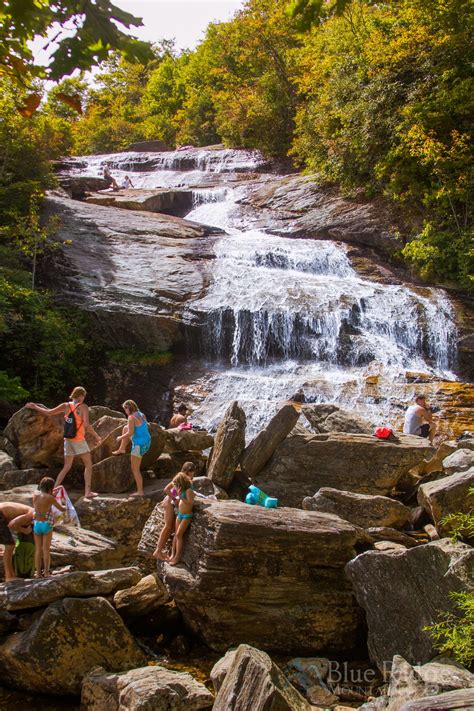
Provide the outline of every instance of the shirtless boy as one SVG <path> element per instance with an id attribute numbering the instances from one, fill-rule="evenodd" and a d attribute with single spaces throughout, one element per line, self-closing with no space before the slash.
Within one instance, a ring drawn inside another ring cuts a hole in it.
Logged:
<path id="1" fill-rule="evenodd" d="M 5 582 L 8 582 L 16 579 L 13 563 L 13 554 L 15 546 L 15 540 L 11 532 L 18 532 L 28 534 L 32 532 L 33 511 L 32 507 L 24 504 L 11 502 L 2 502 L 0 505 L 0 544 L 5 545 L 4 556 Z"/>

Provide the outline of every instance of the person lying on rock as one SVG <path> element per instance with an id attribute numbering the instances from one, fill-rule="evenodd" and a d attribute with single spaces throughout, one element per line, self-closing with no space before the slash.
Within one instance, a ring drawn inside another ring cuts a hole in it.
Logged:
<path id="1" fill-rule="evenodd" d="M 130 496 L 144 496 L 143 484 L 143 480 L 140 469 L 142 456 L 150 449 L 151 443 L 151 437 L 146 417 L 139 409 L 135 401 L 131 400 L 127 400 L 121 405 L 128 418 L 127 424 L 123 427 L 122 434 L 116 439 L 121 442 L 119 448 L 111 453 L 115 455 L 125 454 L 128 443 L 132 441 L 131 458 L 131 468 L 137 487 L 137 491 Z"/>
<path id="2" fill-rule="evenodd" d="M 30 534 L 32 529 L 33 514 L 34 512 L 32 507 L 24 504 L 12 502 L 2 502 L 0 505 L 0 544 L 4 544 L 4 558 L 5 582 L 17 579 L 13 565 L 13 556 L 15 545 L 14 533 L 19 533 Z"/>
<path id="3" fill-rule="evenodd" d="M 175 565 L 180 561 L 182 553 L 184 535 L 191 522 L 193 515 L 192 511 L 194 502 L 194 492 L 192 488 L 192 483 L 188 476 L 180 472 L 172 481 L 177 491 L 179 503 L 176 517 L 175 534 L 172 547 L 172 553 L 167 562 L 171 565 Z"/>
<path id="4" fill-rule="evenodd" d="M 171 417 L 169 429 L 176 428 L 182 424 L 187 423 L 187 412 L 188 412 L 187 408 L 184 404 L 180 404 L 177 409 L 177 413 Z"/>
<path id="5" fill-rule="evenodd" d="M 35 578 L 46 577 L 50 576 L 50 551 L 53 529 L 53 515 L 51 510 L 53 505 L 62 512 L 66 512 L 66 507 L 57 501 L 53 495 L 54 481 L 51 477 L 43 477 L 39 483 L 38 487 L 38 491 L 33 494 L 34 519 L 33 524 L 33 530 L 35 546 Z M 44 571 L 42 574 L 42 564 L 44 564 Z"/>
<path id="6" fill-rule="evenodd" d="M 161 531 L 156 548 L 152 555 L 156 558 L 162 560 L 166 560 L 167 556 L 162 552 L 170 538 L 175 528 L 175 521 L 179 508 L 179 504 L 178 493 L 173 480 L 164 489 L 165 497 L 163 501 L 164 517 L 164 525 Z M 192 462 L 186 462 L 182 465 L 181 470 L 178 474 L 184 474 L 192 481 L 197 469 L 196 465 Z"/>
<path id="7" fill-rule="evenodd" d="M 49 409 L 31 402 L 26 404 L 27 408 L 33 409 L 40 413 L 49 417 L 60 414 L 64 414 L 64 464 L 56 479 L 55 486 L 59 486 L 71 468 L 75 457 L 79 456 L 84 465 L 85 497 L 90 498 L 98 495 L 91 490 L 92 472 L 92 461 L 89 447 L 86 441 L 86 433 L 90 433 L 96 442 L 100 445 L 101 440 L 89 422 L 89 408 L 84 402 L 86 395 L 86 390 L 79 386 L 74 388 L 70 396 L 70 401 L 61 404 L 54 408 Z"/>

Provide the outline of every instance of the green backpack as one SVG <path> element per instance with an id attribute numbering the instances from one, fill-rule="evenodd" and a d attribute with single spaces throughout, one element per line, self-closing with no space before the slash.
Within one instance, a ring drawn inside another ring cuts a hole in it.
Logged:
<path id="1" fill-rule="evenodd" d="M 15 573 L 18 577 L 27 578 L 33 577 L 35 569 L 35 547 L 32 535 L 18 534 L 13 555 L 13 562 Z"/>

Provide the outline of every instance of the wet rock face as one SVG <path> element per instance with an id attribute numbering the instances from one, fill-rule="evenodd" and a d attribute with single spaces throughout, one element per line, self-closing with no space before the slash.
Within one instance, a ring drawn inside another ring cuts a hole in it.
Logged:
<path id="1" fill-rule="evenodd" d="M 141 349 L 166 351 L 182 337 L 177 318 L 187 302 L 201 296 L 208 283 L 208 264 L 217 230 L 174 217 L 93 205 L 63 198 L 48 197 L 45 209 L 48 216 L 55 216 L 60 221 L 56 239 L 60 242 L 67 240 L 72 242 L 56 253 L 52 264 L 48 264 L 47 278 L 60 285 L 62 299 L 91 311 L 101 330 L 101 338 L 107 341 L 108 348 L 129 348 L 134 346 Z"/>
<path id="2" fill-rule="evenodd" d="M 474 557 L 474 551 L 470 546 L 460 543 L 453 544 L 447 539 L 406 550 L 399 550 L 390 552 L 370 551 L 363 553 L 347 564 L 346 571 L 359 603 L 365 609 L 368 627 L 368 646 L 370 655 L 381 670 L 396 654 L 400 654 L 411 664 L 426 663 L 436 655 L 432 637 L 424 628 L 439 621 L 439 611 L 453 611 L 453 602 L 449 593 L 474 590 L 471 574 Z M 399 586 L 393 581 L 404 581 Z M 421 594 L 419 581 L 423 581 Z"/>
<path id="3" fill-rule="evenodd" d="M 356 546 L 367 545 L 366 536 L 361 529 L 330 515 L 286 509 L 264 509 L 233 501 L 226 501 L 209 504 L 196 503 L 194 518 L 185 539 L 182 565 L 174 567 L 159 562 L 158 572 L 183 615 L 187 624 L 213 649 L 222 650 L 241 642 L 253 645 L 261 649 L 282 653 L 348 650 L 356 645 L 362 617 L 343 571 L 345 563 L 356 554 Z M 162 507 L 157 506 L 145 527 L 139 549 L 144 554 L 152 552 L 163 523 Z"/>
<path id="4" fill-rule="evenodd" d="M 51 604 L 33 623 L 27 630 L 9 637 L 0 648 L 0 675 L 5 682 L 15 688 L 38 692 L 64 695 L 80 693 L 82 680 L 87 673 L 99 665 L 107 666 L 110 670 L 121 671 L 144 664 L 146 660 L 116 611 L 105 599 L 96 597 L 84 599 L 67 598 Z"/>
<path id="5" fill-rule="evenodd" d="M 304 496 L 312 496 L 321 487 L 328 487 L 356 493 L 387 496 L 396 485 L 401 476 L 433 451 L 424 439 L 400 434 L 399 442 L 382 441 L 370 435 L 360 434 L 334 433 L 313 435 L 296 429 L 276 449 L 271 459 L 257 477 L 257 484 L 271 496 L 276 496 L 284 506 L 301 507 Z"/>
<path id="6" fill-rule="evenodd" d="M 397 238 L 387 227 L 387 221 L 383 220 L 375 204 L 352 201 L 344 198 L 336 190 L 321 186 L 313 176 L 289 175 L 259 186 L 240 202 L 249 208 L 248 216 L 253 225 L 271 224 L 273 230 L 294 236 L 339 240 L 375 248 L 391 254 L 403 246 Z"/>

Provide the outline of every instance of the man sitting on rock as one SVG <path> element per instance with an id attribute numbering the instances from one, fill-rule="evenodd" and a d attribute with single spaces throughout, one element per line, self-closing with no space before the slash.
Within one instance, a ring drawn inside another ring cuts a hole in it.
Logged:
<path id="1" fill-rule="evenodd" d="M 4 553 L 4 559 L 5 581 L 8 582 L 16 579 L 15 571 L 13 565 L 13 555 L 15 544 L 14 533 L 22 533 L 27 534 L 31 533 L 33 517 L 33 507 L 24 504 L 12 502 L 2 502 L 0 505 L 0 543 L 5 546 Z"/>
<path id="2" fill-rule="evenodd" d="M 433 444 L 434 437 L 437 429 L 433 419 L 432 411 L 427 402 L 426 397 L 422 394 L 416 394 L 414 398 L 414 405 L 409 406 L 405 414 L 403 433 L 429 438 L 431 444 Z"/>
<path id="3" fill-rule="evenodd" d="M 182 424 L 187 423 L 187 408 L 184 404 L 180 404 L 177 409 L 177 414 L 173 415 L 170 421 L 170 428 L 175 428 Z"/>

